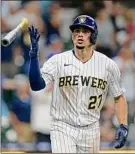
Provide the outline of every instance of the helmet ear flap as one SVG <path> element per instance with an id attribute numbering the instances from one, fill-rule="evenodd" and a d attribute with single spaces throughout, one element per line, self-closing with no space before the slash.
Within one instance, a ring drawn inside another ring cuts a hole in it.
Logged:
<path id="1" fill-rule="evenodd" d="M 90 42 L 93 44 L 95 44 L 97 39 L 98 31 L 96 31 L 92 33 L 90 38 Z"/>

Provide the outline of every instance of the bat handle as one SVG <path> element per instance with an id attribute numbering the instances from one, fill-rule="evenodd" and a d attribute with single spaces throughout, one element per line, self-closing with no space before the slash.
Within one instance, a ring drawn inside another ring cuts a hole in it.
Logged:
<path id="1" fill-rule="evenodd" d="M 24 18 L 20 24 L 17 26 L 21 29 L 23 29 L 24 26 L 28 25 L 28 19 Z"/>

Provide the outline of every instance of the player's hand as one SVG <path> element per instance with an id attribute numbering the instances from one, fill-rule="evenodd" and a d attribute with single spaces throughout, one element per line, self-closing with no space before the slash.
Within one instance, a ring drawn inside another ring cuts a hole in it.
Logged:
<path id="1" fill-rule="evenodd" d="M 123 147 L 127 139 L 128 133 L 128 129 L 127 125 L 125 125 L 121 124 L 117 130 L 116 133 L 116 137 L 114 143 L 114 148 L 118 149 L 119 148 Z"/>
<path id="2" fill-rule="evenodd" d="M 37 57 L 38 55 L 38 43 L 40 36 L 40 34 L 37 28 L 36 29 L 33 25 L 29 27 L 28 27 L 30 38 L 31 44 L 31 48 L 29 56 L 30 54 L 30 57 Z"/>

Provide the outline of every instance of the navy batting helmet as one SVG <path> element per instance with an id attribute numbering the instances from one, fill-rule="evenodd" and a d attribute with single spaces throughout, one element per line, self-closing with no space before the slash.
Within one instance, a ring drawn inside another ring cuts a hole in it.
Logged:
<path id="1" fill-rule="evenodd" d="M 93 44 L 95 44 L 97 39 L 98 32 L 97 25 L 94 19 L 91 17 L 87 15 L 81 15 L 77 17 L 76 17 L 74 21 L 73 20 L 73 24 L 69 26 L 70 29 L 73 33 L 73 30 L 79 26 L 83 26 L 89 28 L 90 29 L 92 33 L 90 38 L 90 42 Z"/>

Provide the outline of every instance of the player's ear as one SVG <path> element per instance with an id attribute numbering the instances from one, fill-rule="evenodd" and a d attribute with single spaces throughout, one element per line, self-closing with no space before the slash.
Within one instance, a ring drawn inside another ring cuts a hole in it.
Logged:
<path id="1" fill-rule="evenodd" d="M 71 34 L 72 40 L 73 42 L 74 39 L 74 34 L 73 33 Z"/>

